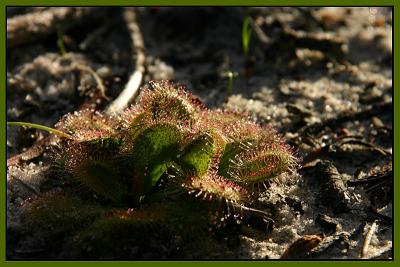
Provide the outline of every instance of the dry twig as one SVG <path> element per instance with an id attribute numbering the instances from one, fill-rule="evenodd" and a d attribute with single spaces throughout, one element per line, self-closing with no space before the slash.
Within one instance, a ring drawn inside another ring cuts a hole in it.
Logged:
<path id="1" fill-rule="evenodd" d="M 272 43 L 271 39 L 267 36 L 258 24 L 251 18 L 249 18 L 250 25 L 258 38 L 262 43 L 266 45 L 270 45 Z"/>
<path id="2" fill-rule="evenodd" d="M 135 65 L 135 70 L 130 77 L 128 82 L 123 90 L 120 94 L 106 109 L 106 113 L 111 114 L 117 114 L 124 110 L 133 99 L 138 95 L 140 86 L 143 78 L 145 58 L 143 37 L 140 28 L 137 23 L 135 9 L 133 8 L 125 8 L 124 13 L 124 18 L 131 35 L 132 47 L 136 54 L 134 59 Z"/>
<path id="3" fill-rule="evenodd" d="M 7 167 L 14 166 L 19 164 L 24 161 L 27 161 L 32 160 L 42 155 L 45 151 L 47 146 L 54 142 L 56 137 L 55 138 L 53 135 L 49 135 L 37 142 L 31 147 L 27 150 L 8 159 L 7 160 Z"/>
<path id="4" fill-rule="evenodd" d="M 99 89 L 101 97 L 107 100 L 109 100 L 109 97 L 106 96 L 106 89 L 101 78 L 99 76 L 90 66 L 78 63 L 74 63 L 73 65 L 72 63 L 72 68 L 75 68 L 81 71 L 85 71 L 91 74 L 95 80 Z"/>
<path id="5" fill-rule="evenodd" d="M 51 34 L 55 33 L 58 26 L 64 31 L 72 28 L 87 21 L 91 21 L 94 19 L 102 17 L 107 13 L 107 9 L 103 8 L 85 7 L 54 7 L 42 11 L 21 15 L 15 16 L 7 20 L 7 47 L 12 47 L 26 43 Z"/>
<path id="6" fill-rule="evenodd" d="M 363 245 L 361 253 L 361 258 L 365 259 L 369 257 L 366 256 L 368 255 L 369 247 L 373 234 L 376 232 L 377 228 L 377 221 L 374 221 L 366 235 Z"/>

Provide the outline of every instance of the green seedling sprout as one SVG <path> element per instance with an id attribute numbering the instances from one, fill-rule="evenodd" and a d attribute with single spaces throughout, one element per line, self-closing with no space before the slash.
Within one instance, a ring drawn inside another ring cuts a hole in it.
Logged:
<path id="1" fill-rule="evenodd" d="M 238 73 L 230 70 L 227 71 L 222 73 L 221 72 L 221 77 L 226 78 L 227 80 L 227 84 L 226 89 L 227 93 L 227 97 L 230 97 L 233 93 L 233 88 L 234 78 L 238 76 Z"/>
<path id="2" fill-rule="evenodd" d="M 66 50 L 64 43 L 64 35 L 62 30 L 60 26 L 61 25 L 57 25 L 57 45 L 59 49 L 60 53 L 62 56 L 66 54 L 67 53 Z"/>
<path id="3" fill-rule="evenodd" d="M 242 30 L 242 44 L 243 52 L 246 58 L 248 57 L 250 41 L 251 39 L 251 35 L 252 33 L 250 25 L 250 18 L 247 14 L 244 20 L 243 19 Z"/>

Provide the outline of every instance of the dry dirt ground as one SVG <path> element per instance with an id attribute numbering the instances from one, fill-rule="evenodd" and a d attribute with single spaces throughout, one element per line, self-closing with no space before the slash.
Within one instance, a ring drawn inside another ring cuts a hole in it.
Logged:
<path id="1" fill-rule="evenodd" d="M 151 245 L 143 249 L 138 245 L 124 255 L 96 255 L 100 258 L 159 259 L 271 259 L 288 258 L 325 259 L 392 259 L 393 203 L 392 170 L 393 127 L 392 46 L 392 10 L 388 8 L 342 8 L 236 7 L 156 8 L 134 9 L 144 43 L 144 75 L 141 85 L 151 80 L 167 79 L 182 83 L 208 107 L 247 112 L 258 121 L 275 127 L 298 152 L 303 161 L 298 172 L 284 182 L 271 184 L 259 200 L 257 207 L 270 213 L 275 225 L 271 229 L 262 224 L 248 224 L 244 221 L 222 232 L 217 238 L 200 241 L 179 249 L 166 247 L 158 240 L 150 240 Z M 123 8 L 104 8 L 63 20 L 59 27 L 49 30 L 53 26 L 42 23 L 43 28 L 35 35 L 7 35 L 7 120 L 33 122 L 53 127 L 63 114 L 87 107 L 102 110 L 117 97 L 134 70 L 138 52 L 122 14 Z M 50 165 L 46 148 L 53 146 L 46 133 L 26 128 L 7 127 L 7 259 L 55 259 L 73 257 L 60 247 L 53 249 L 39 229 L 25 230 L 21 215 L 25 201 L 51 190 L 63 190 L 63 184 L 47 175 Z M 38 16 L 54 8 L 10 7 L 7 11 L 7 22 L 27 14 Z M 250 18 L 251 30 L 249 51 L 246 56 L 242 48 L 242 26 L 246 16 Z M 232 93 L 228 91 L 228 71 L 234 74 Z M 98 78 L 103 84 L 107 98 L 103 97 Z M 25 28 L 33 27 L 28 20 Z M 24 31 L 18 27 L 13 31 Z"/>

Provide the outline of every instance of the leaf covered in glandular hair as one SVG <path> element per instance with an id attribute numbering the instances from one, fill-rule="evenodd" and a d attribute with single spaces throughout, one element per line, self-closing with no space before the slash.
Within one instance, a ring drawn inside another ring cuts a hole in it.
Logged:
<path id="1" fill-rule="evenodd" d="M 85 142 L 77 142 L 69 141 L 62 153 L 56 156 L 55 160 L 57 164 L 88 188 L 100 196 L 106 199 L 109 199 L 117 203 L 122 200 L 123 197 L 127 190 L 126 186 L 124 185 L 117 167 L 111 156 L 118 151 L 118 143 L 116 143 L 112 140 L 104 139 L 99 140 L 92 140 Z"/>
<path id="2" fill-rule="evenodd" d="M 196 175 L 203 175 L 208 170 L 210 166 L 213 153 L 213 146 L 214 146 L 212 138 L 207 135 L 202 135 L 192 139 L 193 141 L 186 146 L 181 156 L 177 159 L 177 163 L 180 164 L 183 169 L 188 173 L 192 173 Z"/>
<path id="3" fill-rule="evenodd" d="M 90 223 L 102 215 L 104 211 L 100 205 L 89 204 L 74 196 L 69 196 L 59 192 L 49 192 L 37 199 L 31 200 L 31 202 L 27 203 L 23 206 L 24 214 L 29 216 L 29 223 L 35 224 L 31 228 L 40 228 L 43 230 L 51 232 L 51 236 L 58 239 L 60 234 L 69 234 L 75 230 Z"/>
<path id="4" fill-rule="evenodd" d="M 56 163 L 74 176 L 78 180 L 97 194 L 104 198 L 109 199 L 115 202 L 119 202 L 126 193 L 126 187 L 122 184 L 120 175 L 113 164 L 113 156 L 120 150 L 121 140 L 117 122 L 114 118 L 102 114 L 93 110 L 88 109 L 65 115 L 56 125 L 57 129 L 72 135 L 72 139 L 64 142 L 59 154 L 55 156 Z"/>
<path id="5" fill-rule="evenodd" d="M 233 129 L 237 127 L 233 126 L 235 125 L 240 121 L 249 117 L 246 113 L 241 113 L 230 111 L 225 111 L 218 109 L 216 110 L 207 110 L 207 116 L 206 116 L 211 127 L 213 127 L 221 130 L 226 136 L 230 136 L 232 132 Z"/>
<path id="6" fill-rule="evenodd" d="M 243 118 L 243 119 L 237 121 L 227 126 L 226 131 L 226 135 L 233 141 L 231 142 L 236 142 L 240 143 L 244 147 L 248 145 L 262 145 L 279 144 L 283 142 L 282 138 L 277 134 L 276 130 L 270 127 L 265 126 L 263 127 L 256 123 L 247 119 Z"/>
<path id="7" fill-rule="evenodd" d="M 168 164 L 178 156 L 179 152 L 179 142 L 182 137 L 181 130 L 172 125 L 166 124 L 155 124 L 152 126 L 145 129 L 137 135 L 134 141 L 130 152 L 127 153 L 127 158 L 130 162 L 133 169 L 133 189 L 137 197 L 150 191 L 153 186 L 155 185 L 167 168 Z"/>
<path id="8" fill-rule="evenodd" d="M 296 168 L 297 162 L 292 150 L 284 142 L 282 138 L 273 128 L 265 126 L 263 127 L 258 124 L 246 119 L 239 119 L 226 126 L 225 133 L 230 141 L 226 146 L 219 163 L 218 170 L 218 174 L 227 178 L 240 184 L 250 184 L 261 183 L 276 177 L 286 172 L 291 172 Z"/>
<path id="9" fill-rule="evenodd" d="M 293 172 L 297 164 L 297 161 L 288 147 L 281 145 L 274 145 L 262 146 L 258 145 L 242 151 L 237 154 L 231 161 L 231 163 L 227 169 L 226 174 L 228 178 L 240 184 L 246 184 L 244 185 L 259 183 L 269 180 L 285 172 Z"/>
<path id="10" fill-rule="evenodd" d="M 150 82 L 148 86 L 143 89 L 139 104 L 140 109 L 155 122 L 166 120 L 183 123 L 189 125 L 195 123 L 201 114 L 201 112 L 205 109 L 201 101 L 186 91 L 184 87 L 175 84 L 169 81 L 161 81 L 157 82 Z"/>
<path id="11" fill-rule="evenodd" d="M 176 162 L 180 165 L 187 175 L 194 175 L 201 176 L 205 174 L 210 168 L 215 167 L 218 162 L 219 157 L 225 145 L 225 142 L 221 136 L 216 132 L 212 130 L 208 130 L 197 134 L 187 136 L 182 142 L 183 150 Z"/>
<path id="12" fill-rule="evenodd" d="M 239 185 L 217 174 L 215 171 L 212 170 L 200 177 L 198 176 L 193 176 L 189 177 L 182 183 L 182 187 L 187 190 L 191 194 L 193 194 L 197 197 L 201 197 L 206 200 L 223 200 L 229 203 L 235 203 L 242 204 L 250 202 L 251 198 L 250 195 L 246 189 Z"/>
<path id="13" fill-rule="evenodd" d="M 162 209 L 157 210 L 150 210 L 145 212 L 139 211 L 116 211 L 112 214 L 96 221 L 76 234 L 67 246 L 71 254 L 76 258 L 83 259 L 117 257 L 129 257 L 130 253 L 132 247 L 139 246 L 143 249 L 146 245 L 146 242 L 152 233 L 163 234 L 169 234 L 161 228 L 162 224 L 160 222 L 165 215 Z"/>
<path id="14" fill-rule="evenodd" d="M 68 248 L 76 258 L 109 257 L 139 258 L 143 255 L 132 254 L 132 247 L 138 247 L 142 250 L 152 249 L 152 251 L 163 250 L 167 246 L 173 248 L 186 245 L 192 241 L 201 239 L 208 235 L 208 230 L 210 219 L 208 212 L 205 206 L 198 203 L 194 203 L 190 201 L 172 202 L 159 203 L 144 207 L 140 209 L 116 210 L 107 216 L 96 221 L 80 232 L 76 234 L 68 246 Z M 161 245 L 156 247 L 149 240 L 156 240 Z"/>
<path id="15" fill-rule="evenodd" d="M 116 203 L 120 202 L 126 193 L 127 188 L 123 186 L 118 173 L 115 169 L 113 165 L 104 161 L 88 160 L 78 165 L 74 170 L 74 174 L 83 184 L 87 186 L 102 197 L 110 199 Z"/>
<path id="16" fill-rule="evenodd" d="M 118 123 L 116 119 L 110 116 L 105 115 L 97 111 L 89 109 L 84 109 L 86 110 L 77 111 L 73 113 L 65 115 L 56 125 L 56 129 L 71 135 L 74 140 L 78 142 L 82 141 L 86 141 L 100 139 L 105 139 L 117 135 Z"/>

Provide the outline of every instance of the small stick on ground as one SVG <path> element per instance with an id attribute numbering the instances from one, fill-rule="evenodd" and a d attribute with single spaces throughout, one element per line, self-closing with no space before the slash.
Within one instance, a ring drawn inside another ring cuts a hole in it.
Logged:
<path id="1" fill-rule="evenodd" d="M 144 70 L 145 58 L 143 37 L 139 26 L 136 19 L 136 13 L 134 8 L 125 8 L 123 16 L 131 35 L 132 46 L 135 53 L 133 53 L 135 57 L 133 61 L 135 62 L 135 70 L 130 77 L 128 82 L 123 90 L 117 98 L 107 107 L 106 112 L 108 114 L 117 114 L 123 111 L 128 105 L 132 100 L 134 100 L 139 93 L 139 88 L 141 84 L 143 76 Z"/>
<path id="2" fill-rule="evenodd" d="M 390 157 L 392 156 L 391 152 L 385 150 L 371 143 L 365 141 L 352 138 L 350 139 L 344 140 L 334 144 L 334 146 L 339 147 L 340 147 L 346 144 L 352 144 L 359 145 L 365 147 L 366 147 L 370 150 L 386 157 Z"/>
<path id="3" fill-rule="evenodd" d="M 36 143 L 26 151 L 11 157 L 11 158 L 7 159 L 7 167 L 14 166 L 19 164 L 24 161 L 28 161 L 36 158 L 42 155 L 45 151 L 47 146 L 53 142 L 54 142 L 56 137 L 54 137 L 50 135 L 44 138 Z"/>
<path id="4" fill-rule="evenodd" d="M 341 114 L 334 118 L 330 118 L 320 122 L 315 123 L 305 126 L 297 131 L 302 135 L 305 133 L 314 134 L 320 133 L 325 127 L 329 127 L 332 129 L 339 126 L 344 123 L 349 121 L 364 120 L 368 119 L 372 117 L 393 112 L 392 102 L 386 102 L 384 103 L 380 103 L 375 105 L 371 105 L 371 106 L 365 109 L 358 112 L 352 113 L 346 113 Z"/>
<path id="5" fill-rule="evenodd" d="M 57 32 L 57 26 L 61 27 L 61 30 L 65 31 L 85 22 L 105 16 L 108 12 L 106 8 L 82 7 L 56 7 L 54 8 L 50 8 L 42 11 L 21 15 L 15 16 L 7 20 L 7 47 L 12 47 L 26 43 Z"/>
<path id="6" fill-rule="evenodd" d="M 35 195 L 39 195 L 40 191 L 39 191 L 30 185 L 19 178 L 13 175 L 11 176 L 14 181 L 16 181 L 24 187 L 29 191 L 33 193 Z"/>
<path id="7" fill-rule="evenodd" d="M 109 97 L 106 96 L 106 89 L 101 78 L 99 76 L 91 67 L 78 63 L 76 63 L 71 66 L 81 71 L 85 71 L 91 74 L 95 80 L 99 89 L 101 97 L 102 97 L 107 100 L 109 100 Z"/>
<path id="8" fill-rule="evenodd" d="M 362 259 L 366 259 L 368 258 L 367 255 L 368 255 L 369 247 L 373 234 L 376 232 L 377 228 L 377 221 L 374 221 L 366 235 L 363 245 L 361 253 L 361 257 Z"/>
<path id="9" fill-rule="evenodd" d="M 264 32 L 261 28 L 253 19 L 249 17 L 249 19 L 250 25 L 258 38 L 264 45 L 271 45 L 272 41 L 271 40 Z"/>

